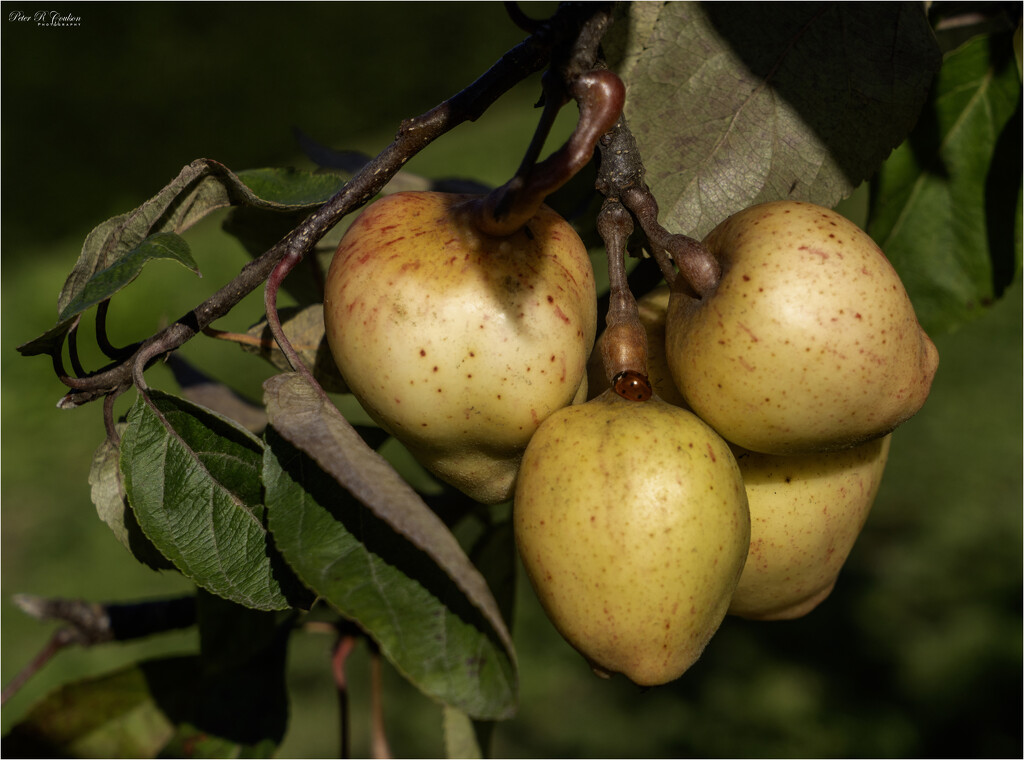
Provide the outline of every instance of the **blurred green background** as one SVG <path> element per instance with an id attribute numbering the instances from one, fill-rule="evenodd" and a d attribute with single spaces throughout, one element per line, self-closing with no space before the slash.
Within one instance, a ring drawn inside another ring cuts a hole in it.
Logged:
<path id="1" fill-rule="evenodd" d="M 2 351 L 2 495 L 0 627 L 4 685 L 38 652 L 53 628 L 28 619 L 9 602 L 15 592 L 121 601 L 184 591 L 188 586 L 177 575 L 156 573 L 134 562 L 95 515 L 87 481 L 91 456 L 103 437 L 99 404 L 67 412 L 54 407 L 63 391 L 45 358 L 21 358 L 14 348 L 55 324 L 57 294 L 90 228 L 150 197 L 193 158 L 212 157 L 234 168 L 309 164 L 294 146 L 293 125 L 326 145 L 376 152 L 389 142 L 400 120 L 426 110 L 467 84 L 524 35 L 508 22 L 501 3 L 88 4 L 60 8 L 82 19 L 78 27 L 48 28 L 2 18 Z M 521 584 L 514 632 L 522 672 L 519 716 L 496 729 L 496 752 L 506 756 L 1017 756 L 1021 755 L 1022 301 L 1019 282 L 984 317 L 952 334 L 934 336 L 943 362 L 924 411 L 897 432 L 887 473 L 871 517 L 831 599 L 803 620 L 769 624 L 727 619 L 700 661 L 678 683 L 644 692 L 621 680 L 599 681 L 547 623 L 526 583 Z M 200 280 L 170 262 L 155 262 L 110 308 L 115 342 L 140 338 L 188 310 L 237 272 L 247 255 L 210 217 L 187 236 L 204 276 Z M 409 163 L 410 170 L 430 177 L 467 176 L 498 184 L 513 172 L 534 128 L 538 78 L 532 77 L 474 124 L 463 125 Z M 291 651 L 292 723 L 281 756 L 330 757 L 337 753 L 335 707 L 329 669 L 330 639 L 311 634 L 294 637 Z M 186 632 L 135 643 L 63 652 L 3 708 L 4 731 L 54 685 L 146 656 L 194 648 L 194 634 Z M 387 668 L 385 715 L 395 756 L 442 755 L 441 710 Z M 269 368 L 239 352 L 201 337 L 183 351 L 194 362 L 256 397 Z M 368 754 L 368 659 L 361 649 L 353 661 L 353 753 Z M 216 326 L 243 330 L 263 313 L 259 292 Z M 157 368 L 150 381 L 173 389 L 168 371 Z M 553 3 L 526 4 L 528 14 L 543 16 Z"/>

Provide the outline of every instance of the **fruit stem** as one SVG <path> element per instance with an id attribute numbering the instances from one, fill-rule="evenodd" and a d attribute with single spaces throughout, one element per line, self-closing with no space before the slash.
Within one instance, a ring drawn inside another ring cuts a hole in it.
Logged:
<path id="1" fill-rule="evenodd" d="M 266 282 L 264 298 L 267 323 L 273 337 L 288 361 L 293 370 L 305 376 L 310 385 L 326 398 L 325 392 L 284 332 L 277 307 L 277 294 L 281 284 L 286 276 L 302 259 L 302 255 L 288 255 L 282 259 L 272 271 Z"/>
<path id="2" fill-rule="evenodd" d="M 474 208 L 474 221 L 481 232 L 498 238 L 511 235 L 526 225 L 537 212 L 547 196 L 564 185 L 590 161 L 598 141 L 616 122 L 621 114 L 625 98 L 625 85 L 615 73 L 604 69 L 596 69 L 577 76 L 569 85 L 569 92 L 576 99 L 580 113 L 576 128 L 565 144 L 540 164 L 526 160 L 513 178 L 481 199 Z M 549 83 L 545 88 L 546 96 L 545 115 L 551 106 L 555 111 L 562 105 L 555 97 L 555 86 Z M 539 151 L 535 140 L 529 151 Z M 542 117 L 542 127 L 546 122 L 548 117 Z"/>
<path id="3" fill-rule="evenodd" d="M 721 276 L 721 267 L 718 261 L 702 242 L 685 235 L 669 233 L 658 221 L 659 208 L 656 199 L 646 184 L 631 186 L 622 193 L 621 200 L 636 216 L 652 248 L 666 252 L 679 271 L 679 275 L 668 282 L 674 290 L 680 290 L 701 299 L 715 288 Z"/>
<path id="4" fill-rule="evenodd" d="M 637 304 L 628 284 L 625 269 L 626 243 L 633 230 L 632 214 L 616 200 L 607 198 L 597 216 L 597 228 L 606 245 L 610 288 L 609 308 L 606 318 L 607 327 L 599 342 L 599 348 L 606 376 L 616 393 L 627 400 L 646 401 L 654 394 L 647 375 L 647 338 L 645 329 L 639 319 Z"/>

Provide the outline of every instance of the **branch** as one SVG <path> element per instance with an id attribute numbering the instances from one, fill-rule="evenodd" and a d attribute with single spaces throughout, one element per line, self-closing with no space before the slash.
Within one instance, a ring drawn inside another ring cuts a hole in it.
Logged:
<path id="1" fill-rule="evenodd" d="M 26 613 L 39 620 L 59 620 L 66 624 L 55 632 L 41 651 L 15 677 L 2 691 L 2 704 L 6 702 L 54 656 L 67 646 L 76 645 L 88 647 L 107 642 L 129 640 L 191 626 L 196 620 L 195 596 L 191 596 L 124 604 L 102 604 L 73 599 L 51 599 L 25 594 L 13 596 L 14 603 Z"/>
<path id="2" fill-rule="evenodd" d="M 475 121 L 503 94 L 531 74 L 543 68 L 557 51 L 571 47 L 583 31 L 598 26 L 590 21 L 598 15 L 607 16 L 608 6 L 604 3 L 562 3 L 553 17 L 535 33 L 503 55 L 491 68 L 469 86 L 424 114 L 402 122 L 394 141 L 372 160 L 334 196 L 277 244 L 245 266 L 237 276 L 204 302 L 164 329 L 142 342 L 130 356 L 86 377 L 61 377 L 71 389 L 58 404 L 61 408 L 72 408 L 128 388 L 149 362 L 157 360 L 179 347 L 229 311 L 268 278 L 281 261 L 289 257 L 300 259 L 342 218 L 364 204 L 377 194 L 408 160 L 439 137 L 465 121 Z"/>
<path id="3" fill-rule="evenodd" d="M 601 160 L 597 188 L 608 199 L 620 201 L 636 219 L 647 239 L 647 247 L 658 264 L 668 284 L 701 298 L 717 284 L 721 271 L 718 261 L 701 242 L 687 236 L 668 232 L 658 221 L 658 203 L 644 180 L 645 170 L 639 149 L 624 117 L 600 140 Z"/>

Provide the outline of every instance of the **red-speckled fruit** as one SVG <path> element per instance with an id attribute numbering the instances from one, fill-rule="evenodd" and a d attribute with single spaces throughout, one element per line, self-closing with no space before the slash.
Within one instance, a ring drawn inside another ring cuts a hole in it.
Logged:
<path id="1" fill-rule="evenodd" d="M 374 420 L 401 441 L 427 469 L 481 503 L 496 503 L 510 499 L 522 452 L 540 423 L 554 411 L 585 397 L 586 365 L 596 331 L 596 299 L 593 270 L 585 247 L 570 225 L 546 206 L 516 234 L 500 238 L 480 234 L 472 222 L 474 196 L 429 192 L 405 192 L 383 197 L 366 208 L 346 232 L 333 259 L 326 282 L 324 310 L 328 343 L 346 383 Z"/>
<path id="2" fill-rule="evenodd" d="M 751 521 L 751 537 L 748 558 L 728 612 L 737 616 L 762 620 L 793 619 L 807 614 L 828 597 L 865 523 L 880 486 L 891 444 L 891 435 L 840 451 L 784 456 L 735 451 L 748 498 Z"/>
<path id="3" fill-rule="evenodd" d="M 867 234 L 836 212 L 808 203 L 781 201 L 754 206 L 731 216 L 710 233 L 704 242 L 721 263 L 723 276 L 717 286 L 700 301 L 681 292 L 672 294 L 667 320 L 666 351 L 672 376 L 690 408 L 730 442 L 761 453 L 790 454 L 840 449 L 885 435 L 918 411 L 926 400 L 938 362 L 937 350 L 919 324 L 902 282 L 884 255 Z"/>
<path id="4" fill-rule="evenodd" d="M 675 680 L 696 661 L 724 618 L 747 555 L 750 533 L 748 505 L 738 466 L 726 442 L 692 413 L 653 397 L 645 401 L 630 401 L 609 389 L 595 399 L 559 410 L 545 421 L 530 442 L 522 461 L 513 510 L 514 532 L 521 559 L 542 606 L 558 631 L 601 673 L 621 673 L 639 685 L 652 686 Z"/>

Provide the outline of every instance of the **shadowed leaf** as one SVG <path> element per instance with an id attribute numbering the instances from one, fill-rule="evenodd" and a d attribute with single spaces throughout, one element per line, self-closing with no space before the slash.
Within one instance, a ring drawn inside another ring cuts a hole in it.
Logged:
<path id="1" fill-rule="evenodd" d="M 254 434 L 259 434 L 266 426 L 266 414 L 261 406 L 252 402 L 227 385 L 210 377 L 195 367 L 178 353 L 173 353 L 168 356 L 167 363 L 182 391 L 182 395 L 193 403 L 215 412 L 236 422 Z"/>
<path id="2" fill-rule="evenodd" d="M 173 233 L 161 232 L 149 236 L 135 248 L 104 269 L 97 271 L 63 308 L 58 318 L 62 321 L 82 312 L 110 297 L 137 277 L 146 263 L 155 259 L 168 259 L 176 261 L 197 274 L 199 270 L 184 239 Z"/>
<path id="3" fill-rule="evenodd" d="M 76 315 L 117 292 L 136 277 L 147 262 L 156 258 L 173 258 L 198 272 L 187 245 L 178 235 L 215 210 L 231 206 L 238 206 L 289 216 L 289 230 L 303 216 L 327 200 L 344 182 L 336 176 L 289 169 L 259 169 L 233 173 L 224 165 L 210 159 L 197 159 L 183 168 L 178 176 L 142 205 L 129 212 L 104 221 L 91 231 L 58 299 L 59 320 L 55 328 L 18 348 L 26 355 L 58 352 Z"/>
<path id="4" fill-rule="evenodd" d="M 663 225 L 699 238 L 727 216 L 757 202 L 789 198 L 833 206 L 873 172 L 913 126 L 939 61 L 939 52 L 922 9 L 916 4 L 798 3 L 671 3 L 629 3 L 629 36 L 613 45 L 628 88 L 626 112 L 647 170 L 647 181 L 659 202 Z"/>
<path id="5" fill-rule="evenodd" d="M 1014 58 L 1011 34 L 976 38 L 948 54 L 919 124 L 906 142 L 888 160 L 872 185 L 871 211 L 867 229 L 898 270 L 926 331 L 947 331 L 981 314 L 1015 277 L 1019 267 L 1021 201 L 1021 84 Z"/>
<path id="6" fill-rule="evenodd" d="M 206 409 L 164 393 L 147 391 L 148 399 L 142 392 L 130 411 L 121 446 L 121 470 L 128 499 L 145 534 L 180 571 L 204 589 L 242 605 L 263 610 L 282 609 L 292 606 L 287 593 L 296 582 L 275 552 L 264 524 L 265 513 L 260 485 L 263 443 L 237 424 Z"/>
<path id="7" fill-rule="evenodd" d="M 174 565 L 159 552 L 142 531 L 134 514 L 125 497 L 119 465 L 121 449 L 106 438 L 95 452 L 89 475 L 92 500 L 99 516 L 109 527 L 119 542 L 141 562 L 154 569 L 172 569 Z"/>
<path id="8" fill-rule="evenodd" d="M 370 450 L 341 414 L 300 375 L 278 375 L 264 384 L 271 426 L 264 469 L 270 525 L 277 545 L 293 569 L 312 590 L 364 627 L 374 637 L 389 660 L 425 692 L 476 717 L 501 718 L 513 714 L 516 697 L 516 668 L 511 638 L 488 586 L 442 521 L 376 452 Z"/>

